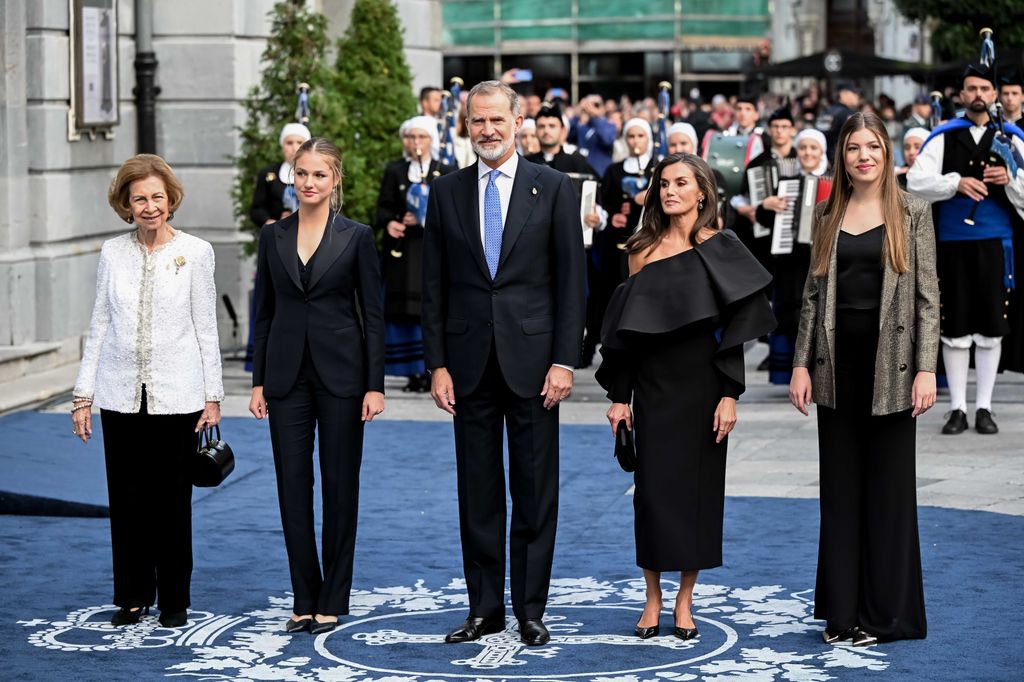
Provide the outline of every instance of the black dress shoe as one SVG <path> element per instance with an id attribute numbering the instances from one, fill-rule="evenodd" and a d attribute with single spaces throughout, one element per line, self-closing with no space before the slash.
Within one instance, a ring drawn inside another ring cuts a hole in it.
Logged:
<path id="1" fill-rule="evenodd" d="M 448 633 L 445 638 L 445 643 L 460 643 L 474 641 L 485 635 L 501 632 L 505 629 L 504 617 L 481 618 L 468 617 L 463 624 Z"/>
<path id="2" fill-rule="evenodd" d="M 148 615 L 149 611 L 149 606 L 133 609 L 126 607 L 121 607 L 115 614 L 110 621 L 113 626 L 120 626 L 134 624 L 138 623 L 144 614 Z"/>
<path id="3" fill-rule="evenodd" d="M 524 619 L 519 622 L 521 642 L 529 646 L 537 646 L 547 644 L 550 639 L 550 634 L 541 619 Z"/>
<path id="4" fill-rule="evenodd" d="M 159 618 L 159 621 L 162 626 L 166 628 L 177 628 L 183 626 L 187 623 L 187 610 L 183 610 L 178 612 L 167 613 L 162 611 Z"/>
<path id="5" fill-rule="evenodd" d="M 298 633 L 310 629 L 312 622 L 312 617 L 305 618 L 299 619 L 290 618 L 286 623 L 284 629 L 286 633 Z"/>
<path id="6" fill-rule="evenodd" d="M 318 635 L 333 631 L 338 626 L 338 620 L 326 621 L 319 621 L 313 618 L 310 623 L 310 633 L 313 635 Z"/>
<path id="7" fill-rule="evenodd" d="M 948 419 L 942 429 L 942 434 L 949 435 L 955 435 L 964 432 L 968 427 L 965 411 L 957 409 L 950 412 Z"/>
<path id="8" fill-rule="evenodd" d="M 676 626 L 674 626 L 673 631 L 674 636 L 684 641 L 696 638 L 699 634 L 697 627 L 691 628 L 687 628 Z M 673 610 L 673 623 L 675 623 L 675 610 Z"/>
<path id="9" fill-rule="evenodd" d="M 635 634 L 641 639 L 646 639 L 658 636 L 660 633 L 660 625 L 657 624 L 651 627 L 643 627 L 637 624 L 634 628 Z"/>
<path id="10" fill-rule="evenodd" d="M 852 645 L 856 647 L 865 647 L 874 645 L 878 643 L 877 637 L 871 634 L 866 632 L 858 627 L 853 629 L 852 641 Z"/>
<path id="11" fill-rule="evenodd" d="M 824 642 L 830 644 L 851 639 L 858 629 L 854 628 L 848 628 L 844 629 L 827 626 L 823 632 L 823 638 Z"/>
<path id="12" fill-rule="evenodd" d="M 999 430 L 993 419 L 993 416 L 990 410 L 982 408 L 976 411 L 975 430 L 981 434 L 997 434 Z"/>

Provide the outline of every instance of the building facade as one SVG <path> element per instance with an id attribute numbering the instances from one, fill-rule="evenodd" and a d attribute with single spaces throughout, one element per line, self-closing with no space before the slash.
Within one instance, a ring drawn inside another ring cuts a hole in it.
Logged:
<path id="1" fill-rule="evenodd" d="M 73 36 L 71 20 L 77 0 L 0 0 L 0 319 L 0 383 L 77 361 L 92 309 L 98 252 L 103 241 L 129 229 L 107 206 L 107 189 L 121 161 L 137 152 L 135 97 L 135 0 L 116 0 L 116 74 L 118 122 L 105 134 L 70 136 Z M 246 343 L 253 264 L 240 247 L 248 235 L 238 231 L 230 196 L 234 173 L 231 157 L 239 150 L 235 129 L 245 121 L 242 103 L 251 87 L 258 82 L 273 0 L 145 0 L 152 8 L 152 47 L 158 62 L 156 78 L 160 91 L 156 100 L 157 152 L 167 159 L 185 186 L 185 199 L 174 219 L 174 226 L 211 242 L 216 252 L 220 335 L 224 349 L 238 349 Z M 439 45 L 441 10 L 439 0 L 403 0 L 397 3 L 409 46 L 408 57 L 418 83 L 441 81 Z M 328 15 L 334 35 L 343 33 L 353 0 L 309 0 L 310 7 Z M 225 296 L 237 317 L 232 321 Z"/>

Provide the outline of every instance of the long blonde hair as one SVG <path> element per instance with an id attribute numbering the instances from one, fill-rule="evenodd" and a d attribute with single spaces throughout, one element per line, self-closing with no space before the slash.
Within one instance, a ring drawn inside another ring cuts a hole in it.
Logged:
<path id="1" fill-rule="evenodd" d="M 812 271 L 815 276 L 822 277 L 827 275 L 833 245 L 852 194 L 852 186 L 845 160 L 845 151 L 848 140 L 853 133 L 865 129 L 870 130 L 884 147 L 884 157 L 880 187 L 881 204 L 885 235 L 884 253 L 892 269 L 898 273 L 906 273 L 909 269 L 906 238 L 904 228 L 905 193 L 897 184 L 894 168 L 893 150 L 885 126 L 879 117 L 872 113 L 857 112 L 850 116 L 840 131 L 838 144 L 835 151 L 834 178 L 830 194 L 826 201 L 820 220 L 815 228 L 812 250 Z"/>

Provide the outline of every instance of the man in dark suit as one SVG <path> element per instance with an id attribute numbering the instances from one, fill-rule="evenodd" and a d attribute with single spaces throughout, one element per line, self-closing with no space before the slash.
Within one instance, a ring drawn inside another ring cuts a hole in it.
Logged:
<path id="1" fill-rule="evenodd" d="M 447 635 L 446 642 L 466 642 L 504 629 L 505 541 L 506 515 L 502 424 L 508 431 L 510 491 L 513 503 L 510 537 L 511 598 L 522 641 L 528 645 L 545 644 L 550 638 L 542 621 L 550 579 L 557 514 L 558 484 L 558 404 L 570 394 L 581 347 L 585 305 L 585 260 L 576 195 L 568 177 L 543 165 L 527 163 L 515 153 L 514 140 L 523 119 L 516 92 L 496 81 L 486 81 L 471 89 L 467 103 L 469 130 L 478 163 L 433 181 L 424 233 L 422 321 L 426 364 L 432 375 L 432 395 L 438 407 L 454 415 L 461 536 L 470 610 L 465 622 Z"/>

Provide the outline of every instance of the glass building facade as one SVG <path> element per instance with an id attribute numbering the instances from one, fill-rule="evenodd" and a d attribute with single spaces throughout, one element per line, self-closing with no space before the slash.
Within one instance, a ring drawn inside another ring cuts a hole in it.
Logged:
<path id="1" fill-rule="evenodd" d="M 634 97 L 656 94 L 659 81 L 672 82 L 676 93 L 698 86 L 706 95 L 711 92 L 736 93 L 741 87 L 744 69 L 751 67 L 755 52 L 765 47 L 769 32 L 771 0 L 442 0 L 444 34 L 443 43 L 445 81 L 458 74 L 469 84 L 493 77 L 511 68 L 530 69 L 534 80 L 516 89 L 543 95 L 549 87 L 564 87 L 574 100 L 591 92 L 613 97 L 624 93 Z"/>

